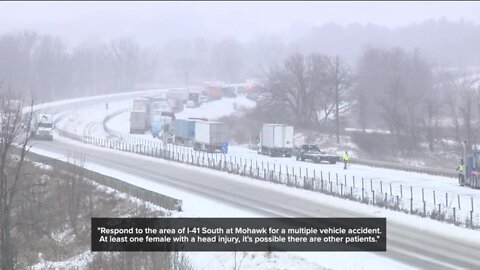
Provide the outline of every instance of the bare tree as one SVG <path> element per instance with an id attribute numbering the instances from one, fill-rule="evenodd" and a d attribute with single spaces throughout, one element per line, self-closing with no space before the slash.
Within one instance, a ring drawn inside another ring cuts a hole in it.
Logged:
<path id="1" fill-rule="evenodd" d="M 307 58 L 300 54 L 294 54 L 287 58 L 284 63 L 283 67 L 279 67 L 273 68 L 265 74 L 265 79 L 263 84 L 260 88 L 259 102 L 257 107 L 264 111 L 270 111 L 277 120 L 283 118 L 290 122 L 305 126 L 319 123 L 319 117 L 328 118 L 328 112 L 329 106 L 324 105 L 332 99 L 331 95 L 325 93 L 326 88 L 325 85 L 326 71 L 324 58 L 320 55 L 311 55 Z M 317 113 L 322 110 L 327 112 L 323 114 Z"/>
<path id="2" fill-rule="evenodd" d="M 188 87 L 191 74 L 195 66 L 195 62 L 193 58 L 191 57 L 182 57 L 177 60 L 177 67 L 181 73 L 184 79 L 185 88 L 186 87 Z"/>
<path id="3" fill-rule="evenodd" d="M 332 89 L 334 93 L 334 99 L 335 129 L 336 141 L 340 144 L 340 115 L 348 111 L 351 107 L 351 103 L 349 99 L 352 86 L 352 77 L 350 69 L 346 65 L 342 59 L 338 55 L 333 57 L 326 57 L 327 69 L 327 81 L 330 89 Z"/>
<path id="4" fill-rule="evenodd" d="M 113 69 L 114 73 L 114 78 L 117 83 L 116 87 L 121 90 L 125 90 L 132 89 L 136 81 L 140 59 L 140 53 L 139 55 L 140 48 L 136 43 L 129 39 L 119 39 L 111 42 L 110 45 L 111 58 L 112 62 L 111 68 Z"/>
<path id="5" fill-rule="evenodd" d="M 455 74 L 449 79 L 451 80 L 449 84 L 445 86 L 445 91 L 446 103 L 450 113 L 450 118 L 455 129 L 455 134 L 456 140 L 460 149 L 462 149 L 463 141 L 467 141 L 467 151 L 471 150 L 473 144 L 477 143 L 476 136 L 478 131 L 476 127 L 480 119 L 480 105 L 479 100 L 480 96 L 478 87 L 475 86 L 478 82 L 478 79 L 469 77 L 462 74 Z"/>
<path id="6" fill-rule="evenodd" d="M 374 48 L 367 48 L 360 62 L 357 77 L 357 84 L 356 89 L 358 101 L 358 109 L 363 130 L 369 125 L 374 125 L 388 128 L 398 145 L 400 151 L 404 151 L 406 147 L 414 150 L 419 138 L 419 130 L 422 126 L 422 120 L 429 117 L 424 115 L 430 113 L 430 118 L 433 118 L 433 104 L 429 97 L 433 94 L 433 84 L 431 67 L 421 58 L 416 50 L 412 53 L 406 53 L 402 49 L 396 48 L 386 50 Z M 408 136 L 409 140 L 405 141 Z"/>
<path id="7" fill-rule="evenodd" d="M 230 82 L 238 82 L 239 78 L 240 78 L 243 64 L 242 55 L 242 45 L 236 40 L 231 38 L 229 39 L 225 39 L 218 43 L 212 48 L 211 53 L 210 59 L 213 70 L 215 70 L 218 77 L 216 78 Z"/>
<path id="8" fill-rule="evenodd" d="M 3 270 L 15 269 L 16 247 L 15 241 L 12 238 L 12 232 L 16 225 L 14 218 L 16 198 L 23 187 L 23 183 L 26 179 L 22 176 L 22 170 L 25 160 L 25 156 L 30 149 L 29 142 L 31 134 L 30 131 L 33 111 L 31 106 L 29 111 L 24 114 L 22 104 L 18 96 L 13 95 L 10 91 L 2 93 L 0 106 L 2 111 L 1 118 L 1 133 L 0 138 L 1 142 L 0 149 L 0 268 Z"/>

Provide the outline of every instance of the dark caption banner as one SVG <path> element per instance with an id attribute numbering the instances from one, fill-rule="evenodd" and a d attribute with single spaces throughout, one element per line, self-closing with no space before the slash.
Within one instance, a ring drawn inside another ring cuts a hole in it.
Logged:
<path id="1" fill-rule="evenodd" d="M 386 218 L 381 218 L 92 218 L 91 251 L 386 251 Z"/>

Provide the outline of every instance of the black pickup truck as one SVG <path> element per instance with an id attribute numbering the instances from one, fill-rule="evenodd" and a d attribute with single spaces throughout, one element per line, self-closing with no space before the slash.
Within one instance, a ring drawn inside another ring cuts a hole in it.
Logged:
<path id="1" fill-rule="evenodd" d="M 328 154 L 323 151 L 322 151 L 315 145 L 303 145 L 297 150 L 296 160 L 302 160 L 300 161 L 310 160 L 315 163 L 319 163 L 323 161 L 328 161 L 329 163 L 334 164 L 341 159 L 340 158 L 339 156 L 335 155 Z"/>

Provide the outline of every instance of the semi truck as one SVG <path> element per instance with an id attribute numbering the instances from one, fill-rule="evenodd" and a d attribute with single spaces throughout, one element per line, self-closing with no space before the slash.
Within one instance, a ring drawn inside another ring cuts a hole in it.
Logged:
<path id="1" fill-rule="evenodd" d="M 465 172 L 464 183 L 460 182 L 460 185 L 463 186 L 465 185 L 470 187 L 476 189 L 480 188 L 480 152 L 479 150 L 475 150 L 470 153 L 471 154 L 466 155 Z"/>
<path id="2" fill-rule="evenodd" d="M 175 120 L 175 114 L 170 111 L 162 111 L 161 109 L 153 110 L 152 115 L 151 131 L 153 138 L 157 137 L 161 139 L 165 139 L 169 142 L 173 141 L 172 136 L 173 138 L 173 123 Z M 167 137 L 163 137 L 164 134 Z"/>
<path id="3" fill-rule="evenodd" d="M 150 110 L 151 105 L 151 101 L 150 96 L 142 96 L 144 97 L 136 98 L 133 101 L 133 110 L 136 111 L 144 111 L 145 113 L 145 128 L 146 130 L 151 124 L 150 118 L 150 114 L 151 108 Z M 142 133 L 146 131 L 145 129 L 144 131 Z"/>
<path id="4" fill-rule="evenodd" d="M 260 139 L 258 151 L 259 154 L 274 156 L 282 156 L 291 157 L 293 152 L 293 135 L 294 131 L 293 126 L 290 126 L 282 124 L 263 124 L 263 126 L 259 137 Z"/>
<path id="5" fill-rule="evenodd" d="M 163 119 L 162 118 L 162 110 L 158 109 L 153 109 L 153 107 L 152 106 L 151 117 L 151 132 L 153 137 L 159 137 L 160 131 L 161 133 Z"/>
<path id="6" fill-rule="evenodd" d="M 181 119 L 176 119 L 174 125 L 175 144 L 177 144 L 188 145 L 192 143 L 195 137 L 195 120 Z"/>
<path id="7" fill-rule="evenodd" d="M 222 151 L 222 147 L 228 146 L 229 136 L 228 132 L 228 127 L 225 123 L 221 122 L 205 121 L 196 121 L 195 126 L 194 150 L 208 151 L 209 152 Z"/>
<path id="8" fill-rule="evenodd" d="M 205 89 L 204 94 L 206 96 L 211 100 L 216 100 L 221 98 L 222 96 L 222 94 L 221 87 L 217 85 L 207 85 Z"/>
<path id="9" fill-rule="evenodd" d="M 147 126 L 146 119 L 146 111 L 142 110 L 132 110 L 130 114 L 130 133 L 132 134 L 136 133 L 137 134 L 144 134 L 145 130 Z"/>
<path id="10" fill-rule="evenodd" d="M 42 140 L 53 140 L 53 134 L 54 124 L 53 115 L 49 114 L 35 113 L 32 115 L 32 119 L 31 121 L 33 129 L 31 131 L 32 135 L 31 133 L 33 139 Z"/>

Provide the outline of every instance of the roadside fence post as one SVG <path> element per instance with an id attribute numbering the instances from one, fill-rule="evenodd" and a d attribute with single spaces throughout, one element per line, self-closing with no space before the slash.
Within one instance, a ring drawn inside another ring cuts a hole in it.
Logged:
<path id="1" fill-rule="evenodd" d="M 413 212 L 413 188 L 414 187 L 410 186 L 410 191 L 411 195 L 410 202 L 410 214 L 414 213 Z"/>

